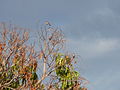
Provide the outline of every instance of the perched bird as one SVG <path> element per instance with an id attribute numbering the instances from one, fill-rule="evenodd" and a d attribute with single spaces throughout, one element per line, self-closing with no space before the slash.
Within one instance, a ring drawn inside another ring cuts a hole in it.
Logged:
<path id="1" fill-rule="evenodd" d="M 47 21 L 45 21 L 45 24 L 51 26 L 51 24 Z"/>

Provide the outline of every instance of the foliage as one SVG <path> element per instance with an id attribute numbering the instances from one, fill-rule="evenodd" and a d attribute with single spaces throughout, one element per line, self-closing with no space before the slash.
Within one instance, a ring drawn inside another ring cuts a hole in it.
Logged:
<path id="1" fill-rule="evenodd" d="M 0 39 L 0 90 L 24 90 L 22 89 L 29 90 L 78 90 L 86 90 L 88 89 L 82 87 L 82 80 L 78 72 L 74 70 L 73 63 L 75 60 L 75 56 L 71 54 L 62 53 L 65 40 L 64 41 L 64 36 L 61 30 L 55 28 L 51 26 L 45 25 L 39 30 L 38 34 L 38 38 L 36 38 L 38 46 L 34 44 L 30 44 L 30 41 L 29 34 L 26 30 L 22 28 L 16 27 L 15 26 L 11 28 L 9 27 L 4 23 L 0 23 L 0 28 L 1 32 Z"/>
<path id="2" fill-rule="evenodd" d="M 63 90 L 66 89 L 71 88 L 79 82 L 77 82 L 79 75 L 80 74 L 76 71 L 74 71 L 74 70 L 71 63 L 71 58 L 70 57 L 58 54 L 57 58 L 56 59 L 56 67 L 57 65 L 56 73 L 59 78 L 60 82 L 62 83 L 61 87 Z"/>

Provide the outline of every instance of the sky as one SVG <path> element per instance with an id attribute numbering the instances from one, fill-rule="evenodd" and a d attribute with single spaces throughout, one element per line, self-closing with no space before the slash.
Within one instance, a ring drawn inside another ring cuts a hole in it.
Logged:
<path id="1" fill-rule="evenodd" d="M 62 29 L 65 34 L 67 40 L 67 44 L 66 44 L 68 51 L 76 53 L 81 56 L 80 57 L 80 61 L 78 61 L 78 64 L 77 69 L 79 69 L 82 76 L 86 78 L 89 82 L 87 86 L 89 90 L 120 90 L 120 84 L 119 86 L 120 76 L 120 54 L 120 21 L 120 0 L 0 0 L 0 22 L 6 22 L 18 25 L 22 27 L 35 29 L 38 22 L 50 21 L 51 24 L 58 27 Z"/>

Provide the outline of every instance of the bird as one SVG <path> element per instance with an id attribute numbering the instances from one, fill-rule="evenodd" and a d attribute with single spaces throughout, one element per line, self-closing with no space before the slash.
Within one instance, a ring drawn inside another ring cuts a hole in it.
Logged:
<path id="1" fill-rule="evenodd" d="M 51 24 L 47 21 L 45 21 L 45 24 L 51 26 Z"/>

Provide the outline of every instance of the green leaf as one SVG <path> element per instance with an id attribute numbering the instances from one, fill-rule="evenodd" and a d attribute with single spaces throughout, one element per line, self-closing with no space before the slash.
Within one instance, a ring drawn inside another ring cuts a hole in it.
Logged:
<path id="1" fill-rule="evenodd" d="M 31 80 L 36 80 L 38 77 L 36 73 L 34 72 L 31 77 Z"/>

